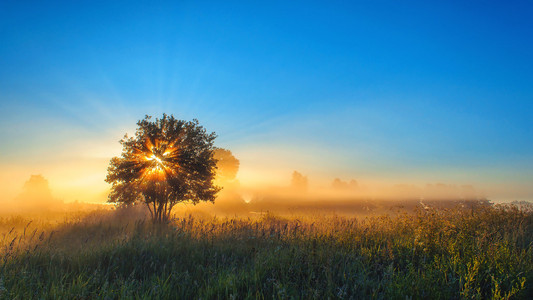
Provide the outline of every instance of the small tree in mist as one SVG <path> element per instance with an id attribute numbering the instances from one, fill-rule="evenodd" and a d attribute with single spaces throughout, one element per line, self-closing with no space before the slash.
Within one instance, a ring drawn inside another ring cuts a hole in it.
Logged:
<path id="1" fill-rule="evenodd" d="M 171 116 L 164 114 L 162 118 L 151 122 L 151 117 L 147 116 L 142 120 L 138 121 L 135 136 L 130 138 L 126 136 L 119 142 L 123 145 L 122 155 L 111 159 L 106 182 L 113 184 L 109 198 L 109 202 L 129 205 L 138 202 L 143 202 L 148 208 L 154 222 L 160 223 L 168 221 L 172 209 L 177 203 L 187 201 L 195 204 L 201 201 L 214 201 L 216 193 L 221 189 L 213 184 L 216 171 L 216 160 L 213 156 L 215 133 L 207 133 L 197 120 L 189 121 L 178 120 Z"/>
<path id="2" fill-rule="evenodd" d="M 31 175 L 28 181 L 25 182 L 22 193 L 15 198 L 15 203 L 13 203 L 12 208 L 21 209 L 25 211 L 47 211 L 60 210 L 64 209 L 64 204 L 62 200 L 56 199 L 52 196 L 51 190 L 49 186 L 48 180 L 41 175 Z"/>
<path id="3" fill-rule="evenodd" d="M 231 151 L 226 149 L 220 148 L 216 148 L 214 151 L 214 157 L 217 161 L 217 179 L 223 182 L 231 181 L 235 180 L 237 174 L 239 169 L 240 164 L 239 160 L 235 157 Z"/>
<path id="4" fill-rule="evenodd" d="M 300 173 L 296 171 L 294 171 L 292 175 L 291 183 L 291 187 L 295 190 L 300 191 L 306 191 L 308 186 L 308 178 Z"/>

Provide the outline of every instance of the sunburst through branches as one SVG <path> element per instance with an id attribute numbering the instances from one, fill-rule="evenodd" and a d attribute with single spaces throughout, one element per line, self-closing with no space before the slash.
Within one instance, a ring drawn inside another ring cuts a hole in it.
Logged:
<path id="1" fill-rule="evenodd" d="M 163 118 L 151 121 L 149 116 L 137 123 L 138 128 L 134 137 L 126 138 L 121 141 L 123 148 L 122 156 L 113 158 L 108 169 L 108 174 L 106 181 L 112 184 L 112 190 L 109 197 L 110 202 L 129 204 L 137 202 L 145 202 L 155 222 L 162 222 L 168 220 L 173 206 L 180 202 L 186 201 L 195 204 L 201 201 L 214 201 L 216 193 L 221 189 L 213 184 L 216 168 L 216 160 L 213 156 L 215 133 L 209 133 L 195 120 L 187 122 L 164 114 Z"/>
<path id="2" fill-rule="evenodd" d="M 179 170 L 178 152 L 178 148 L 173 141 L 168 142 L 157 140 L 153 142 L 147 139 L 142 148 L 135 152 L 136 159 L 143 162 L 142 180 L 148 180 L 165 181 L 170 177 L 176 175 Z"/>

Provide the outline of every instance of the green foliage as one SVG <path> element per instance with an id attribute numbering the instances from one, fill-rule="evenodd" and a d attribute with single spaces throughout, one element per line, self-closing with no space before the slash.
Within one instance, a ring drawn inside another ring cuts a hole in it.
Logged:
<path id="1" fill-rule="evenodd" d="M 135 136 L 130 138 L 125 137 L 121 142 L 123 148 L 121 157 L 115 157 L 111 159 L 106 182 L 113 184 L 108 201 L 127 205 L 137 202 L 144 202 L 150 211 L 153 220 L 159 223 L 168 221 L 172 209 L 178 202 L 189 201 L 195 204 L 200 201 L 214 201 L 216 193 L 220 190 L 213 184 L 216 168 L 216 160 L 213 156 L 214 148 L 213 142 L 216 137 L 214 133 L 208 134 L 204 128 L 195 120 L 188 122 L 164 114 L 162 118 L 150 121 L 151 117 L 147 116 L 137 123 L 138 127 Z"/>
<path id="2" fill-rule="evenodd" d="M 420 211 L 414 215 L 372 217 L 364 219 L 333 217 L 304 217 L 286 219 L 267 214 L 259 219 L 230 219 L 186 217 L 176 219 L 168 226 L 153 225 L 140 220 L 101 215 L 56 227 L 52 236 L 48 230 L 31 242 L 25 242 L 29 237 L 21 238 L 22 228 L 5 234 L 0 271 L 0 298 L 10 299 L 103 298 L 147 298 L 170 299 L 260 298 L 347 299 L 357 298 L 400 299 L 454 299 L 463 298 L 486 299 L 531 299 L 533 291 L 533 213 L 511 208 L 497 207 L 483 209 L 474 213 L 461 211 Z"/>

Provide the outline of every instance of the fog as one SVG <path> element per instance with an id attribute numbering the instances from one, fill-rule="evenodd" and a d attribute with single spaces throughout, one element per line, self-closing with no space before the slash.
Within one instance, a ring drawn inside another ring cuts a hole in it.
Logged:
<path id="1" fill-rule="evenodd" d="M 175 212 L 180 213 L 194 212 L 221 215 L 254 215 L 269 212 L 284 214 L 301 214 L 305 213 L 322 214 L 377 214 L 400 210 L 407 211 L 434 206 L 445 207 L 462 206 L 478 203 L 488 204 L 488 197 L 472 185 L 457 183 L 391 183 L 387 181 L 368 180 L 364 178 L 334 177 L 323 180 L 296 170 L 289 172 L 277 174 L 275 180 L 266 177 L 264 181 L 243 184 L 239 179 L 240 162 L 231 151 L 224 149 L 216 149 L 214 157 L 218 160 L 215 184 L 222 187 L 214 203 L 201 203 L 195 206 L 187 203 L 178 204 L 175 208 Z M 0 210 L 0 214 L 29 214 L 66 212 L 113 208 L 113 205 L 104 203 L 107 194 L 103 193 L 93 202 L 80 202 L 73 199 L 60 199 L 56 197 L 47 178 L 42 174 L 32 174 L 20 187 L 18 195 L 4 202 Z M 275 181 L 281 183 L 271 184 Z"/>
<path id="2" fill-rule="evenodd" d="M 18 195 L 12 199 L 3 201 L 0 210 L 0 215 L 21 214 L 35 216 L 54 216 L 62 213 L 88 211 L 100 209 L 108 207 L 108 205 L 101 203 L 92 203 L 75 201 L 67 202 L 55 197 L 50 187 L 48 180 L 41 174 L 30 175 L 28 180 L 23 185 Z"/>
<path id="3" fill-rule="evenodd" d="M 223 188 L 214 204 L 210 203 L 202 203 L 194 207 L 187 204 L 178 205 L 175 211 L 186 211 L 207 212 L 215 214 L 242 215 L 262 214 L 266 212 L 272 212 L 280 214 L 333 214 L 363 215 L 389 213 L 393 210 L 412 211 L 418 208 L 470 206 L 474 203 L 488 205 L 489 202 L 485 194 L 469 184 L 426 183 L 422 184 L 392 184 L 384 182 L 359 180 L 354 178 L 332 178 L 328 181 L 322 180 L 313 180 L 313 177 L 295 170 L 287 174 L 278 174 L 277 182 L 280 178 L 286 178 L 285 183 L 277 184 L 260 183 L 260 180 L 251 184 L 242 184 L 238 179 L 239 162 L 230 151 L 218 152 L 218 174 L 216 183 Z M 273 182 L 272 178 L 265 178 L 264 182 Z"/>

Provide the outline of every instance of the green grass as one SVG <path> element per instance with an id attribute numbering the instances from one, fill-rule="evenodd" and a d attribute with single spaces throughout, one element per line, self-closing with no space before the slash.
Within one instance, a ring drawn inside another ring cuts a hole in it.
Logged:
<path id="1" fill-rule="evenodd" d="M 262 299 L 334 299 L 367 298 L 386 299 L 531 299 L 533 292 L 533 213 L 515 208 L 494 207 L 479 210 L 474 213 L 458 210 L 422 211 L 397 217 L 382 216 L 363 219 L 329 216 L 283 218 L 269 215 L 256 219 L 189 217 L 178 218 L 167 227 L 160 227 L 113 213 L 102 213 L 65 222 L 54 227 L 13 218 L 0 220 L 0 228 L 4 228 L 0 267 L 0 298 L 7 299 L 116 299 L 120 298 L 193 299 L 245 298 Z"/>

